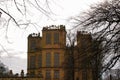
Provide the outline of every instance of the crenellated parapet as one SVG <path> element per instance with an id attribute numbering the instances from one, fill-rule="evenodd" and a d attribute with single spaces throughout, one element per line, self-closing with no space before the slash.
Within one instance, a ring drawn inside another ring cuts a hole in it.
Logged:
<path id="1" fill-rule="evenodd" d="M 91 33 L 87 31 L 77 31 L 77 35 L 91 35 Z"/>
<path id="2" fill-rule="evenodd" d="M 43 27 L 43 31 L 46 30 L 65 30 L 65 25 L 57 25 L 59 26 L 54 25 L 50 25 L 50 26 Z"/>
<path id="3" fill-rule="evenodd" d="M 27 37 L 40 37 L 40 33 L 32 33 Z"/>
<path id="4" fill-rule="evenodd" d="M 84 40 L 84 39 L 88 41 L 92 39 L 92 36 L 90 32 L 84 31 L 77 31 L 77 39 L 78 43 L 80 40 Z"/>

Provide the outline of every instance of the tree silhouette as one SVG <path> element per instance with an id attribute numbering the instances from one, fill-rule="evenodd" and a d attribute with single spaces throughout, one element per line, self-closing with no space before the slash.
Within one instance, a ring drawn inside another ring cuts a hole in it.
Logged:
<path id="1" fill-rule="evenodd" d="M 95 40 L 98 41 L 102 41 L 101 44 L 102 44 L 102 48 L 101 53 L 103 57 L 102 60 L 103 64 L 102 62 L 102 68 L 101 73 L 105 72 L 107 69 L 111 69 L 118 61 L 120 57 L 120 1 L 118 0 L 111 0 L 109 1 L 105 1 L 101 3 L 95 5 L 91 7 L 91 9 L 83 14 L 82 16 L 78 16 L 73 20 L 75 20 L 77 24 L 75 28 L 81 28 L 91 31 Z M 97 53 L 96 55 L 98 55 Z"/>

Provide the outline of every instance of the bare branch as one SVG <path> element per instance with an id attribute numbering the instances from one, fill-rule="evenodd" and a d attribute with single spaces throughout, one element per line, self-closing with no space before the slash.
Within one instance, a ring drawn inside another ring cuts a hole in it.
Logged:
<path id="1" fill-rule="evenodd" d="M 19 25 L 13 16 L 11 15 L 1 8 L 0 9 L 2 11 L 10 17 L 12 18 L 12 19 L 19 28 Z"/>

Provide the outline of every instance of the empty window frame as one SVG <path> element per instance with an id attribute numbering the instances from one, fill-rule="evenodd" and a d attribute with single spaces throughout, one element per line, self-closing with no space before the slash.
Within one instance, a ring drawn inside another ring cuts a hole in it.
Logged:
<path id="1" fill-rule="evenodd" d="M 35 68 L 36 67 L 35 63 L 36 61 L 36 57 L 34 56 L 30 56 L 30 68 Z"/>
<path id="2" fill-rule="evenodd" d="M 46 79 L 52 80 L 51 79 L 51 71 L 50 70 L 46 70 Z"/>
<path id="3" fill-rule="evenodd" d="M 54 44 L 58 44 L 59 42 L 59 33 L 55 32 L 54 35 Z"/>
<path id="4" fill-rule="evenodd" d="M 51 44 L 51 33 L 46 33 L 46 44 Z"/>
<path id="5" fill-rule="evenodd" d="M 37 50 L 36 49 L 36 44 L 35 40 L 32 40 L 31 43 L 30 49 L 33 51 Z"/>
<path id="6" fill-rule="evenodd" d="M 60 65 L 60 54 L 56 52 L 54 54 L 54 67 L 59 67 Z"/>
<path id="7" fill-rule="evenodd" d="M 55 70 L 54 73 L 54 79 L 59 79 L 60 77 L 60 71 L 59 70 Z"/>
<path id="8" fill-rule="evenodd" d="M 82 71 L 82 80 L 88 80 L 87 77 L 87 71 L 88 70 L 84 69 Z"/>
<path id="9" fill-rule="evenodd" d="M 39 68 L 42 67 L 42 54 L 39 54 L 38 57 L 38 66 Z"/>
<path id="10" fill-rule="evenodd" d="M 51 65 L 51 53 L 46 53 L 46 67 L 50 67 Z"/>

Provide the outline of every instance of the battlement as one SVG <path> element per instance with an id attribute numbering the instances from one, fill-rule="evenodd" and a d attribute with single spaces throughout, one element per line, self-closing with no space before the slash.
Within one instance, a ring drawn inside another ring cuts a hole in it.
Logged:
<path id="1" fill-rule="evenodd" d="M 91 35 L 91 33 L 86 31 L 77 31 L 77 35 Z"/>
<path id="2" fill-rule="evenodd" d="M 50 25 L 50 26 L 43 27 L 43 31 L 46 30 L 65 30 L 65 25 L 57 25 L 59 26 L 54 25 Z"/>
<path id="3" fill-rule="evenodd" d="M 40 37 L 40 33 L 32 33 L 27 37 Z"/>

